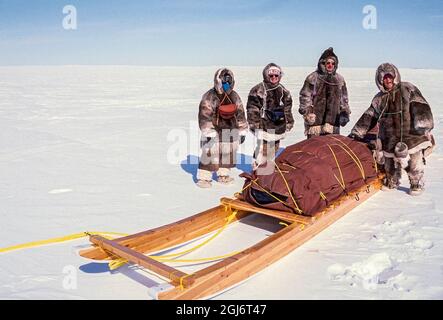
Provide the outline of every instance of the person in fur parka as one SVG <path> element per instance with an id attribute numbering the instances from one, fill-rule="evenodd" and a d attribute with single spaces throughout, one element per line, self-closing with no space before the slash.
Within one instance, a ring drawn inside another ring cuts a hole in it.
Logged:
<path id="1" fill-rule="evenodd" d="M 249 93 L 247 105 L 247 117 L 250 131 L 257 137 L 257 145 L 254 154 L 254 159 L 253 168 L 255 169 L 260 165 L 273 158 L 278 150 L 280 142 L 285 136 L 294 126 L 294 119 L 292 113 L 292 98 L 290 92 L 280 82 L 282 78 L 283 74 L 281 67 L 274 63 L 270 63 L 263 69 L 263 81 L 252 88 Z"/>
<path id="2" fill-rule="evenodd" d="M 204 94 L 199 106 L 199 125 L 202 135 L 201 148 L 202 146 L 202 154 L 199 160 L 199 168 L 197 174 L 197 186 L 204 188 L 208 188 L 212 186 L 212 173 L 216 172 L 218 177 L 217 181 L 223 184 L 228 184 L 232 182 L 233 178 L 229 176 L 231 168 L 235 167 L 236 154 L 239 145 L 244 142 L 248 127 L 244 109 L 240 96 L 234 91 L 235 81 L 233 72 L 225 67 L 216 71 L 214 78 L 214 87 Z"/>
<path id="3" fill-rule="evenodd" d="M 376 74 L 376 83 L 380 91 L 374 98 L 370 106 L 357 122 L 351 132 L 350 136 L 361 140 L 369 130 L 379 124 L 379 129 L 376 153 L 378 162 L 385 165 L 386 177 L 384 182 L 385 190 L 394 189 L 399 186 L 402 170 L 405 169 L 408 174 L 410 182 L 410 195 L 418 195 L 422 193 L 424 186 L 423 176 L 424 172 L 425 157 L 431 152 L 435 143 L 430 131 L 434 128 L 434 121 L 430 106 L 417 87 L 410 83 L 401 81 L 401 77 L 397 67 L 389 63 L 384 63 L 378 67 Z"/>
<path id="4" fill-rule="evenodd" d="M 349 121 L 349 117 L 351 113 L 348 103 L 348 96 L 346 84 L 344 79 L 337 71 L 339 60 L 331 47 L 324 51 L 319 60 L 317 70 L 309 75 L 306 79 L 303 87 L 300 92 L 300 102 L 299 113 L 303 116 L 305 125 L 305 135 L 309 138 L 316 136 L 330 134 L 340 134 L 340 126 L 345 126 Z"/>

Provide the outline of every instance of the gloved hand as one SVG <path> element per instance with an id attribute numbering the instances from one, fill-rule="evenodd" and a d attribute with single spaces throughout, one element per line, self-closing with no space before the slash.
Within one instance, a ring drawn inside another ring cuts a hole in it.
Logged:
<path id="1" fill-rule="evenodd" d="M 349 116 L 350 115 L 346 112 L 341 112 L 339 118 L 340 126 L 342 127 L 346 126 L 346 124 L 350 121 Z"/>
<path id="2" fill-rule="evenodd" d="M 355 140 L 356 139 L 356 135 L 351 132 L 347 137 Z"/>
<path id="3" fill-rule="evenodd" d="M 241 135 L 240 138 L 240 145 L 244 143 L 246 138 L 246 136 L 245 135 Z"/>
<path id="4" fill-rule="evenodd" d="M 309 113 L 303 116 L 303 117 L 306 124 L 311 126 L 314 125 L 314 124 L 316 120 L 316 114 L 313 113 Z"/>
<path id="5" fill-rule="evenodd" d="M 376 150 L 377 146 L 377 141 L 375 140 L 369 140 L 367 143 L 368 148 L 372 151 L 372 150 Z"/>
<path id="6" fill-rule="evenodd" d="M 350 138 L 354 140 L 362 142 L 363 141 L 365 140 L 361 138 L 355 134 L 351 132 L 348 136 L 348 138 Z"/>

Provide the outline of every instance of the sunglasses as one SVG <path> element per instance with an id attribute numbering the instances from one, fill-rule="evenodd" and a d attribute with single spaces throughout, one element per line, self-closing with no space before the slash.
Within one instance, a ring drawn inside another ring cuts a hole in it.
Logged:
<path id="1" fill-rule="evenodd" d="M 281 76 L 279 75 L 269 75 L 270 78 L 278 78 Z"/>
<path id="2" fill-rule="evenodd" d="M 223 83 L 228 83 L 232 81 L 232 77 L 229 75 L 225 75 L 222 80 Z"/>
<path id="3" fill-rule="evenodd" d="M 335 62 L 328 62 L 324 64 L 328 65 L 331 65 L 335 66 Z"/>

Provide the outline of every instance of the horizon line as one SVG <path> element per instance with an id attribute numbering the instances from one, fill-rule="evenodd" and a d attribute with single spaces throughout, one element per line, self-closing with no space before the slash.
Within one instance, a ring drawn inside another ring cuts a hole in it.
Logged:
<path id="1" fill-rule="evenodd" d="M 160 65 L 138 64 L 12 64 L 6 65 L 0 64 L 0 67 L 143 67 L 176 68 L 210 68 L 208 67 L 219 68 L 224 66 L 227 67 L 243 67 L 258 68 L 262 68 L 265 66 L 255 65 L 190 65 Z M 420 70 L 432 70 L 443 71 L 443 68 L 419 67 L 399 67 L 403 69 Z M 376 69 L 378 65 L 376 66 L 343 66 L 339 69 Z M 317 66 L 286 65 L 285 65 L 283 65 L 282 68 L 316 68 Z"/>

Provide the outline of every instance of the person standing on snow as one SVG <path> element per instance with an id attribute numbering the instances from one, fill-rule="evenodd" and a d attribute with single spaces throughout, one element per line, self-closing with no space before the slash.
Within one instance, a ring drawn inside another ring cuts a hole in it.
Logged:
<path id="1" fill-rule="evenodd" d="M 299 113 L 303 116 L 305 125 L 305 134 L 308 139 L 315 136 L 340 133 L 340 126 L 344 127 L 349 121 L 349 117 L 351 113 L 348 103 L 348 96 L 346 84 L 344 79 L 337 71 L 339 60 L 331 47 L 324 51 L 319 60 L 317 70 L 309 75 L 306 79 L 303 87 L 300 92 L 300 99 Z"/>
<path id="2" fill-rule="evenodd" d="M 400 73 L 395 65 L 388 63 L 384 63 L 378 67 L 376 74 L 376 83 L 380 91 L 374 98 L 371 105 L 357 122 L 351 132 L 350 137 L 361 140 L 369 130 L 379 124 L 379 130 L 377 144 L 378 162 L 384 165 L 386 175 L 383 190 L 395 189 L 399 186 L 403 168 L 408 174 L 410 182 L 409 195 L 420 195 L 424 189 L 424 173 L 425 157 L 431 153 L 435 142 L 430 132 L 434 127 L 434 121 L 430 106 L 417 88 L 410 83 L 401 81 Z"/>
<path id="3" fill-rule="evenodd" d="M 292 98 L 290 93 L 280 82 L 282 78 L 283 74 L 281 67 L 273 63 L 269 63 L 263 70 L 263 81 L 251 89 L 248 97 L 247 108 L 247 112 L 249 127 L 251 131 L 257 138 L 257 145 L 254 154 L 254 159 L 253 168 L 255 169 L 260 165 L 274 158 L 279 148 L 280 142 L 285 136 L 294 126 L 294 121 L 292 113 Z"/>
<path id="4" fill-rule="evenodd" d="M 197 174 L 197 186 L 204 188 L 208 188 L 212 186 L 212 173 L 216 171 L 218 183 L 227 184 L 232 183 L 233 179 L 230 175 L 230 169 L 235 167 L 235 163 L 238 146 L 244 142 L 248 127 L 242 102 L 240 97 L 234 90 L 235 81 L 233 72 L 226 68 L 218 69 L 214 78 L 214 87 L 204 94 L 199 106 L 199 125 L 202 135 L 201 147 L 202 149 L 202 154 L 199 160 L 199 168 Z"/>

